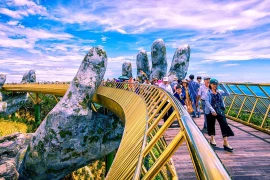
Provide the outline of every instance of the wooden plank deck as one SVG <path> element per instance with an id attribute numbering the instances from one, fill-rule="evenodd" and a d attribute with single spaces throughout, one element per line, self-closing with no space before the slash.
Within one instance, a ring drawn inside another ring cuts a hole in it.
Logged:
<path id="1" fill-rule="evenodd" d="M 223 150 L 223 140 L 218 122 L 216 122 L 216 136 L 215 138 L 217 145 L 214 149 L 218 156 L 221 160 L 229 172 L 235 180 L 250 180 L 248 179 L 269 180 L 270 178 L 270 135 L 261 132 L 257 130 L 231 120 L 227 119 L 229 125 L 236 135 L 228 138 L 230 144 L 235 150 L 231 153 Z M 179 179 L 196 179 L 196 177 L 190 157 L 186 146 L 184 143 L 184 147 L 182 144 L 173 157 L 174 162 L 178 175 Z M 165 134 L 165 140 L 169 143 L 179 130 L 179 126 L 175 121 L 169 129 Z M 199 128 L 202 129 L 203 127 L 203 114 L 200 118 L 196 118 L 194 119 Z M 201 130 L 207 139 L 209 139 L 209 137 L 206 130 Z"/>

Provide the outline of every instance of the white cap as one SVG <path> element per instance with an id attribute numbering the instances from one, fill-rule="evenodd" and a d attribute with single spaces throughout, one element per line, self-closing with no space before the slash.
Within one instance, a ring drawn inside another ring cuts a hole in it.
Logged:
<path id="1" fill-rule="evenodd" d="M 168 77 L 163 77 L 163 81 L 168 81 Z"/>

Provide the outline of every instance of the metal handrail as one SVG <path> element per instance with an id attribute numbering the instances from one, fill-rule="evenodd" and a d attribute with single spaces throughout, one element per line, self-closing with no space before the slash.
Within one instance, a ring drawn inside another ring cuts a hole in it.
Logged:
<path id="1" fill-rule="evenodd" d="M 252 127 L 259 130 L 264 132 L 270 134 L 270 92 L 265 89 L 270 88 L 270 83 L 264 83 L 261 84 L 257 83 L 238 83 L 224 82 L 225 86 L 230 90 L 230 96 L 224 98 L 224 101 L 227 107 L 226 110 L 226 117 L 227 117 L 233 120 Z M 258 92 L 255 92 L 254 89 L 257 89 Z"/>

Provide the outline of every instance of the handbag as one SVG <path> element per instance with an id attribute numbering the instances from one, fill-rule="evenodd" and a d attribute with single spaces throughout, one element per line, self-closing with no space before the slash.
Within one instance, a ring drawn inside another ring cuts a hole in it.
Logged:
<path id="1" fill-rule="evenodd" d="M 185 102 L 185 103 L 187 107 L 187 111 L 190 113 L 194 112 L 194 109 L 193 108 L 190 100 L 186 99 Z"/>

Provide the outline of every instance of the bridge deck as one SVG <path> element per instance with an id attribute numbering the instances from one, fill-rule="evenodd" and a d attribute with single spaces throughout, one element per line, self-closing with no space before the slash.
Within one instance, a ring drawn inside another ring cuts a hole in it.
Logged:
<path id="1" fill-rule="evenodd" d="M 221 133 L 218 122 L 216 122 L 216 137 L 215 137 L 217 145 L 214 149 L 217 154 L 227 169 L 234 179 L 239 180 L 253 179 L 268 180 L 270 179 L 270 135 L 261 132 L 252 128 L 228 119 L 228 123 L 236 135 L 233 137 L 229 137 L 229 141 L 230 145 L 234 148 L 234 152 L 232 153 L 223 150 L 223 142 Z M 174 162 L 178 175 L 179 179 L 196 179 L 196 177 L 187 147 L 182 145 L 178 150 L 173 157 Z M 175 121 L 168 132 L 165 134 L 166 141 L 170 142 L 173 136 L 177 134 L 179 126 Z M 201 130 L 203 126 L 203 114 L 200 118 L 195 118 L 195 121 Z M 207 135 L 207 131 L 203 130 L 202 131 L 207 139 L 210 137 Z"/>

